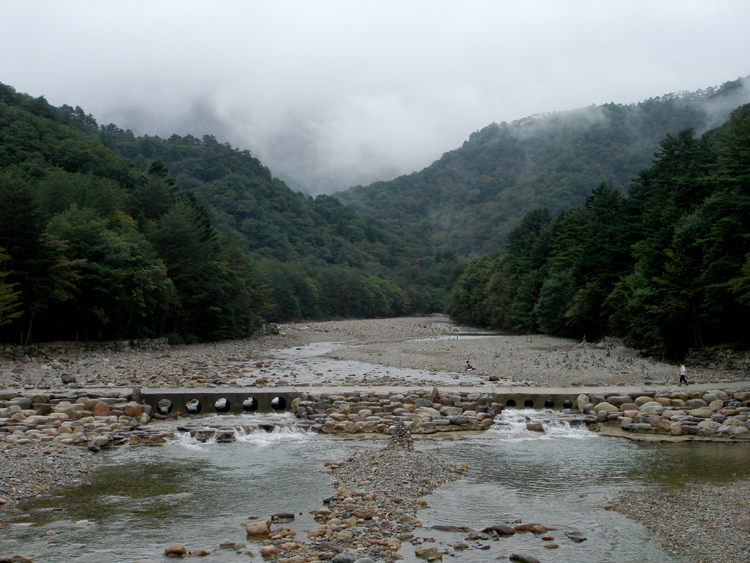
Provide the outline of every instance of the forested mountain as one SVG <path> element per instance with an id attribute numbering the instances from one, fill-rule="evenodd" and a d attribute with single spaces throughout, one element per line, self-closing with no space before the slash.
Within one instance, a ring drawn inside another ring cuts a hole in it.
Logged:
<path id="1" fill-rule="evenodd" d="M 451 264 L 434 255 L 418 237 L 407 239 L 346 208 L 334 198 L 324 196 L 314 199 L 291 191 L 248 153 L 217 142 L 213 137 L 139 137 L 111 125 L 102 127 L 79 107 L 51 107 L 43 97 L 33 98 L 0 83 L 0 340 L 11 341 L 144 337 L 171 334 L 174 339 L 223 339 L 250 331 L 261 315 L 270 320 L 340 316 L 379 316 L 438 310 Z"/>
<path id="2" fill-rule="evenodd" d="M 143 169 L 158 159 L 167 166 L 180 189 L 190 191 L 208 211 L 217 229 L 222 232 L 238 232 L 253 256 L 256 270 L 270 289 L 273 308 L 266 316 L 273 319 L 380 316 L 441 310 L 450 273 L 456 262 L 449 253 L 434 253 L 429 242 L 415 233 L 404 235 L 405 229 L 396 226 L 387 230 L 377 221 L 341 204 L 338 199 L 323 194 L 314 198 L 290 189 L 247 151 L 240 151 L 209 136 L 201 138 L 174 135 L 167 139 L 149 136 L 137 137 L 112 125 L 87 127 L 87 132 L 99 138 L 104 146 L 139 163 Z"/>
<path id="3" fill-rule="evenodd" d="M 659 347 L 678 355 L 689 345 L 750 340 L 750 151 L 750 106 L 739 107 L 724 125 L 708 130 L 749 97 L 745 79 L 705 91 L 659 98 L 628 106 L 614 104 L 489 126 L 421 172 L 315 199 L 289 189 L 253 156 L 207 136 L 139 137 L 112 124 L 101 126 L 80 107 L 57 107 L 0 84 L 0 341 L 149 337 L 167 334 L 176 341 L 225 338 L 250 332 L 259 320 L 385 316 L 442 311 L 453 271 L 448 310 L 458 321 L 485 326 L 594 338 L 608 334 L 621 336 L 638 345 Z M 469 256 L 491 252 L 457 268 L 457 256 Z"/>
<path id="4" fill-rule="evenodd" d="M 511 123 L 492 124 L 472 134 L 462 147 L 447 153 L 424 170 L 389 181 L 354 187 L 336 195 L 346 204 L 389 225 L 408 225 L 416 232 L 428 236 L 438 249 L 448 249 L 465 257 L 501 249 L 507 235 L 526 213 L 538 207 L 546 207 L 553 213 L 581 204 L 594 187 L 604 182 L 623 193 L 641 170 L 649 165 L 660 141 L 668 134 L 690 127 L 700 133 L 723 122 L 731 110 L 750 101 L 750 79 L 746 78 L 697 92 L 663 96 L 632 105 L 611 104 L 529 118 Z"/>
<path id="5" fill-rule="evenodd" d="M 688 347 L 732 342 L 750 344 L 750 167 L 750 103 L 735 110 L 725 124 L 698 137 L 691 128 L 666 136 L 656 153 L 653 165 L 639 172 L 624 198 L 618 189 L 603 183 L 588 195 L 584 205 L 554 214 L 546 207 L 529 212 L 507 238 L 507 251 L 479 257 L 465 266 L 452 287 L 448 312 L 459 321 L 484 326 L 595 339 L 604 335 L 620 336 L 639 346 L 654 347 L 680 357 Z"/>

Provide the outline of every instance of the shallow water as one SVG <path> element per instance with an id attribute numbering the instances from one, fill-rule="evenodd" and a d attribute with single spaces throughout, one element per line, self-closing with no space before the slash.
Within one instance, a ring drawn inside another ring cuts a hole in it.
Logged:
<path id="1" fill-rule="evenodd" d="M 599 437 L 587 431 L 549 422 L 547 435 L 529 434 L 511 418 L 538 415 L 532 411 L 507 411 L 508 425 L 481 438 L 422 441 L 415 446 L 450 461 L 470 464 L 470 477 L 444 486 L 426 498 L 430 507 L 418 513 L 425 527 L 416 535 L 436 539 L 435 546 L 442 550 L 461 540 L 471 547 L 455 554 L 455 561 L 489 562 L 516 552 L 529 553 L 546 562 L 680 561 L 679 557 L 664 552 L 649 530 L 602 506 L 622 492 L 651 485 L 673 487 L 687 480 L 723 480 L 750 476 L 750 447 L 745 444 L 684 443 L 680 444 L 644 444 Z M 18 553 L 39 562 L 162 561 L 164 546 L 176 542 L 191 548 L 214 548 L 210 561 L 262 560 L 217 549 L 221 540 L 246 541 L 240 523 L 255 515 L 267 517 L 276 512 L 295 512 L 298 518 L 290 525 L 304 541 L 304 529 L 314 526 L 309 511 L 322 506 L 322 499 L 333 494 L 331 475 L 323 471 L 325 460 L 340 461 L 354 450 L 383 448 L 383 441 L 329 440 L 286 429 L 270 433 L 260 431 L 242 435 L 239 441 L 227 444 L 200 444 L 184 436 L 168 446 L 152 448 L 120 448 L 103 454 L 106 466 L 97 471 L 90 485 L 0 512 L 0 521 L 11 524 L 3 529 L 0 554 Z M 466 534 L 440 532 L 426 528 L 435 524 L 463 525 L 475 529 L 519 520 L 561 527 L 551 534 L 560 548 L 548 551 L 539 537 L 526 533 L 495 541 L 464 541 Z M 577 545 L 562 534 L 574 529 L 589 539 Z M 405 542 L 401 552 L 407 562 L 415 562 L 414 547 Z M 49 529 L 59 534 L 51 539 L 43 535 Z"/>

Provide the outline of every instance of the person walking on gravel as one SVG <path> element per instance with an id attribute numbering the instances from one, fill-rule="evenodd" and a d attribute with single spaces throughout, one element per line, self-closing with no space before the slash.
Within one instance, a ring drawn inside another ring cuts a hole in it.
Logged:
<path id="1" fill-rule="evenodd" d="M 680 386 L 684 383 L 686 386 L 688 383 L 686 379 L 686 368 L 684 364 L 682 364 L 679 372 L 680 376 L 678 386 Z"/>

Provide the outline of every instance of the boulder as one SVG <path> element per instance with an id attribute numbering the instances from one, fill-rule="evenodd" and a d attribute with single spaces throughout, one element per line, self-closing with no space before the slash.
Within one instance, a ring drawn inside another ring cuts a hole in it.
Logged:
<path id="1" fill-rule="evenodd" d="M 652 416 L 649 420 L 650 425 L 656 428 L 663 429 L 669 431 L 670 429 L 670 423 L 665 420 L 659 416 Z"/>
<path id="2" fill-rule="evenodd" d="M 165 548 L 164 555 L 170 557 L 182 557 L 187 556 L 187 551 L 184 545 L 180 544 L 172 544 Z"/>
<path id="3" fill-rule="evenodd" d="M 700 433 L 704 435 L 714 435 L 719 427 L 722 425 L 712 420 L 704 420 L 697 425 L 700 430 Z"/>
<path id="4" fill-rule="evenodd" d="M 437 561 L 442 560 L 442 556 L 435 547 L 426 547 L 422 546 L 415 549 L 415 554 L 418 558 L 427 560 L 428 561 Z"/>
<path id="5" fill-rule="evenodd" d="M 100 401 L 98 401 L 93 407 L 92 412 L 93 416 L 109 416 L 111 410 L 108 404 Z"/>
<path id="6" fill-rule="evenodd" d="M 633 398 L 628 395 L 624 395 L 620 396 L 611 396 L 607 398 L 607 402 L 615 406 L 619 407 L 624 404 L 633 402 Z"/>
<path id="7" fill-rule="evenodd" d="M 664 411 L 664 406 L 659 403 L 655 401 L 650 401 L 645 403 L 640 407 L 640 411 L 642 415 L 648 416 L 661 415 Z"/>
<path id="8" fill-rule="evenodd" d="M 265 558 L 274 556 L 280 554 L 280 549 L 273 545 L 266 545 L 261 548 L 261 555 Z"/>
<path id="9" fill-rule="evenodd" d="M 136 403 L 131 401 L 126 404 L 123 410 L 125 415 L 131 417 L 139 418 L 144 413 L 144 409 L 143 405 Z"/>
<path id="10" fill-rule="evenodd" d="M 708 404 L 707 402 L 700 398 L 691 398 L 685 401 L 685 406 L 689 408 L 699 408 L 707 406 Z"/>
<path id="11" fill-rule="evenodd" d="M 715 412 L 723 408 L 724 406 L 724 401 L 720 399 L 716 399 L 716 400 L 710 402 L 708 406 L 708 408 Z"/>
<path id="12" fill-rule="evenodd" d="M 531 555 L 525 554 L 517 554 L 515 553 L 510 556 L 510 561 L 521 563 L 541 563 L 538 559 Z"/>
<path id="13" fill-rule="evenodd" d="M 363 507 L 358 507 L 352 511 L 353 516 L 366 520 L 370 520 L 377 516 L 377 512 L 375 510 Z"/>
<path id="14" fill-rule="evenodd" d="M 603 402 L 598 404 L 594 408 L 594 410 L 597 414 L 603 412 L 608 413 L 619 412 L 619 408 L 607 402 Z"/>
<path id="15" fill-rule="evenodd" d="M 494 532 L 500 535 L 512 535 L 516 533 L 516 530 L 512 527 L 505 524 L 495 524 L 482 530 L 483 533 L 489 533 Z"/>
<path id="16" fill-rule="evenodd" d="M 587 405 L 591 403 L 591 402 L 588 395 L 586 394 L 579 394 L 576 403 L 579 411 L 583 412 L 586 406 Z"/>
<path id="17" fill-rule="evenodd" d="M 399 521 L 400 523 L 404 524 L 417 526 L 421 526 L 421 520 L 414 515 L 407 513 L 405 513 L 400 516 Z"/>
<path id="18" fill-rule="evenodd" d="M 267 524 L 265 520 L 260 519 L 247 523 L 240 524 L 245 527 L 247 532 L 247 536 L 256 537 L 267 536 L 270 532 Z"/>
<path id="19" fill-rule="evenodd" d="M 583 536 L 580 532 L 576 531 L 572 531 L 570 532 L 565 532 L 565 535 L 571 540 L 576 543 L 580 543 L 587 540 L 587 538 Z"/>
<path id="20" fill-rule="evenodd" d="M 299 549 L 299 545 L 295 542 L 285 542 L 280 545 L 282 550 L 287 551 L 293 551 L 297 549 Z"/>

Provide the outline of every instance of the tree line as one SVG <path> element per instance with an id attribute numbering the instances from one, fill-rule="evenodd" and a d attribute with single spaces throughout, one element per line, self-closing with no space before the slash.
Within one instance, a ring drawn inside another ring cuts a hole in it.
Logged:
<path id="1" fill-rule="evenodd" d="M 624 196 L 609 184 L 601 184 L 588 195 L 584 205 L 554 214 L 544 207 L 528 212 L 508 236 L 505 251 L 483 255 L 458 268 L 449 296 L 448 310 L 455 321 L 493 328 L 595 339 L 607 335 L 624 338 L 630 343 L 680 357 L 688 347 L 730 342 L 750 344 L 750 177 L 750 104 L 736 109 L 725 124 L 698 137 L 691 128 L 665 136 L 651 164 L 640 172 Z"/>
<path id="2" fill-rule="evenodd" d="M 226 338 L 250 333 L 264 320 L 396 315 L 439 310 L 452 264 L 434 257 L 429 246 L 416 237 L 406 238 L 347 208 L 328 196 L 311 197 L 293 192 L 255 158 L 211 137 L 138 137 L 111 124 L 102 127 L 80 107 L 53 107 L 42 97 L 34 98 L 0 83 L 0 342 L 151 337 L 166 335 L 178 342 Z"/>

